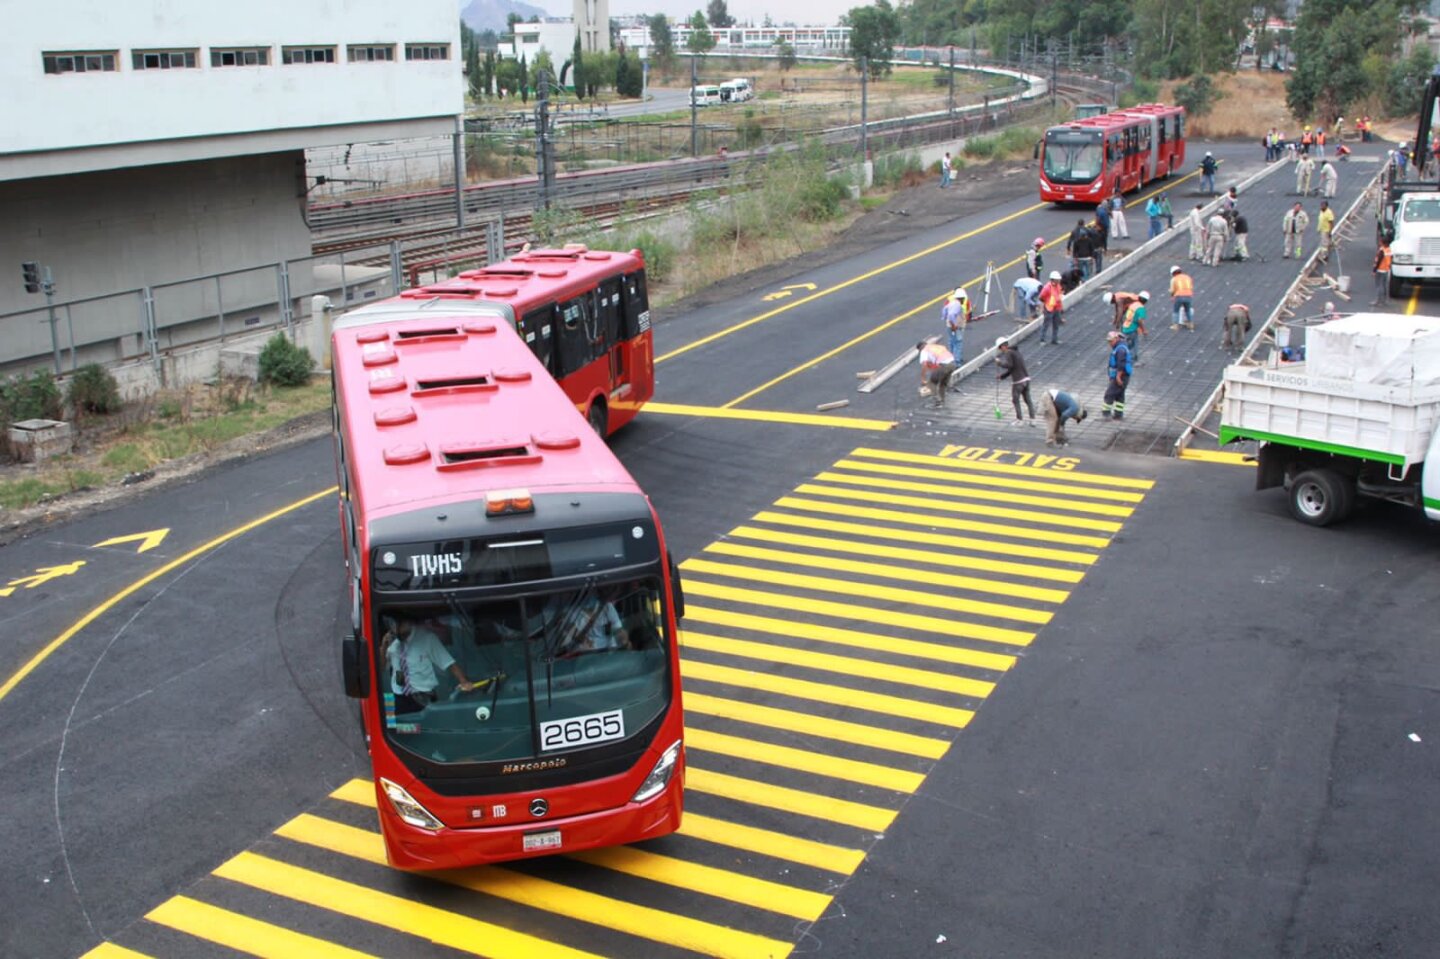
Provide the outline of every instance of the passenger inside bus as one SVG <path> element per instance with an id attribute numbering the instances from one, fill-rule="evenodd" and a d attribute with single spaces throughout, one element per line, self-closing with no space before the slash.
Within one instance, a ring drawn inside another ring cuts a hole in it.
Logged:
<path id="1" fill-rule="evenodd" d="M 433 630 L 418 627 L 407 617 L 397 617 L 392 628 L 383 635 L 381 647 L 388 663 L 392 691 L 395 695 L 397 712 L 418 712 L 437 699 L 442 674 L 448 672 L 453 676 L 460 690 L 467 692 L 475 688 L 459 664 Z"/>

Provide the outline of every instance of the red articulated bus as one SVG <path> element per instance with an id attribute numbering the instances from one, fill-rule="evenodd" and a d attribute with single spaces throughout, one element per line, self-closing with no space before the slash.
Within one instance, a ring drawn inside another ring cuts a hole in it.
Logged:
<path id="1" fill-rule="evenodd" d="M 404 870 L 444 869 L 626 843 L 667 835 L 680 827 L 683 803 L 684 755 L 677 619 L 684 613 L 679 577 L 650 501 L 511 325 L 508 313 L 486 298 L 430 295 L 398 298 L 353 310 L 337 320 L 332 338 L 335 443 L 342 536 L 353 620 L 341 643 L 344 690 L 358 700 L 374 774 L 379 822 L 390 864 Z M 510 298 L 539 308 L 555 296 L 522 299 L 517 292 Z M 623 304 L 619 275 L 604 295 Z"/>
<path id="2" fill-rule="evenodd" d="M 459 301 L 480 304 L 515 328 L 600 436 L 608 435 L 632 420 L 654 391 L 653 342 L 643 257 L 639 249 L 626 253 L 592 250 L 578 244 L 562 248 L 529 251 L 436 284 L 407 290 L 387 303 L 406 310 L 426 301 L 440 301 L 446 308 Z"/>
<path id="3" fill-rule="evenodd" d="M 1043 138 L 1040 183 L 1040 199 L 1050 202 L 1094 204 L 1114 194 L 1124 194 L 1154 180 L 1167 177 L 1183 167 L 1185 151 L 1185 108 L 1158 104 L 1147 104 L 1080 120 L 1047 129 Z"/>

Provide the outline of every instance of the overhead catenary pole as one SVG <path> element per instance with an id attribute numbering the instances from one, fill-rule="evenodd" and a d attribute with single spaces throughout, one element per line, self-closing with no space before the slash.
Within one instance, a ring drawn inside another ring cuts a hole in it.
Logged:
<path id="1" fill-rule="evenodd" d="M 868 99 L 868 57 L 860 57 L 861 89 L 860 148 L 861 159 L 868 159 L 867 127 Z"/>
<path id="2" fill-rule="evenodd" d="M 690 79 L 691 135 L 690 154 L 692 158 L 698 156 L 698 118 L 697 113 L 698 107 L 696 93 L 697 74 L 696 69 L 696 57 L 693 52 L 690 59 Z"/>
<path id="3" fill-rule="evenodd" d="M 457 116 L 455 133 L 453 135 L 453 159 L 457 229 L 464 230 L 465 226 L 464 191 L 465 173 L 463 142 L 464 130 L 464 116 Z"/>
<path id="4" fill-rule="evenodd" d="M 554 186 L 554 166 L 553 145 L 550 133 L 549 102 L 549 72 L 542 69 L 537 72 L 537 98 L 535 111 L 536 123 L 537 209 L 549 210 Z"/>

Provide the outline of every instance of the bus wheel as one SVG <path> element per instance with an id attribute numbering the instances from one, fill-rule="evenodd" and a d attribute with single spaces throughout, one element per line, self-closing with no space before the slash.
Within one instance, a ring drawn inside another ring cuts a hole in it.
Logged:
<path id="1" fill-rule="evenodd" d="M 1355 495 L 1350 480 L 1332 469 L 1321 468 L 1302 472 L 1293 479 L 1290 490 L 1290 503 L 1292 515 L 1301 522 L 1313 526 L 1327 526 L 1344 519 L 1352 510 Z"/>
<path id="2" fill-rule="evenodd" d="M 597 400 L 591 406 L 587 418 L 591 427 L 597 435 L 603 439 L 607 436 L 607 412 L 603 401 Z"/>

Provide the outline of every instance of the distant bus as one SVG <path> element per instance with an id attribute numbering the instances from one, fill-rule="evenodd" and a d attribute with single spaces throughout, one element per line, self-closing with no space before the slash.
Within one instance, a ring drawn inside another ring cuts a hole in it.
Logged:
<path id="1" fill-rule="evenodd" d="M 481 299 L 432 295 L 393 299 L 353 310 L 337 320 L 332 339 L 335 454 L 351 623 L 340 644 L 345 693 L 358 700 L 374 778 L 379 825 L 390 865 L 405 870 L 447 869 L 653 839 L 678 830 L 683 810 L 684 751 L 677 618 L 684 614 L 678 572 L 648 498 L 497 308 Z"/>
<path id="2" fill-rule="evenodd" d="M 1042 201 L 1093 203 L 1117 193 L 1124 194 L 1156 179 L 1168 177 L 1185 165 L 1185 108 L 1160 104 L 1148 104 L 1081 119 L 1047 129 L 1043 138 L 1039 190 Z"/>
<path id="3" fill-rule="evenodd" d="M 693 86 L 691 93 L 691 104 L 696 106 L 715 105 L 723 102 L 722 97 L 721 87 L 716 85 Z"/>
<path id="4" fill-rule="evenodd" d="M 654 356 L 645 268 L 641 251 L 619 252 L 594 250 L 578 245 L 529 251 L 435 284 L 406 291 L 394 300 L 407 308 L 424 301 L 473 302 L 518 330 L 524 340 L 599 435 L 609 435 L 632 420 L 654 393 Z"/>

